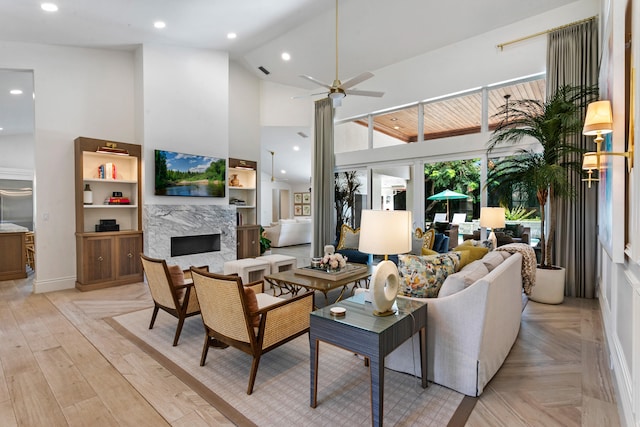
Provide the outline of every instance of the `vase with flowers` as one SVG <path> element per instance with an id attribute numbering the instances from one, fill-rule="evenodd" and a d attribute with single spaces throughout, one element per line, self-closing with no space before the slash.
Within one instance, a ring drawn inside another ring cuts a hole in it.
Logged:
<path id="1" fill-rule="evenodd" d="M 331 254 L 326 254 L 322 259 L 320 267 L 325 270 L 329 272 L 335 272 L 339 271 L 346 266 L 347 258 L 341 254 L 337 253 Z"/>

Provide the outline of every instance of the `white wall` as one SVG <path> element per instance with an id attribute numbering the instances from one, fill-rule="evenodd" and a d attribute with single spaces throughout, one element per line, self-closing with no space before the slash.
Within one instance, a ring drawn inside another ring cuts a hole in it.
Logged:
<path id="1" fill-rule="evenodd" d="M 166 197 L 154 196 L 154 150 L 159 149 L 226 159 L 229 154 L 229 74 L 228 53 L 201 49 L 190 49 L 156 45 L 143 45 L 142 50 L 141 68 L 142 80 L 142 108 L 144 132 L 144 177 L 145 185 L 143 199 L 145 204 L 228 204 L 228 198 Z"/>
<path id="2" fill-rule="evenodd" d="M 229 65 L 229 157 L 255 161 L 260 162 L 260 80 L 236 62 L 231 61 Z"/>
<path id="3" fill-rule="evenodd" d="M 36 258 L 38 262 L 34 286 L 35 292 L 74 287 L 76 274 L 75 255 L 74 163 L 73 142 L 78 135 L 134 143 L 134 65 L 132 52 L 50 46 L 21 43 L 3 42 L 0 46 L 0 68 L 28 69 L 34 71 L 35 101 L 35 202 Z"/>

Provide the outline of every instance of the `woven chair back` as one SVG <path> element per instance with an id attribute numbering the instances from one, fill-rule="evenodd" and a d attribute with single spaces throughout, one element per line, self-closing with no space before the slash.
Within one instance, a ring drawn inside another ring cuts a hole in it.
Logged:
<path id="1" fill-rule="evenodd" d="M 174 294 L 174 290 L 170 281 L 170 277 L 164 260 L 154 259 L 141 254 L 141 259 L 143 268 L 152 297 L 156 303 L 169 308 L 177 309 Z"/>
<path id="2" fill-rule="evenodd" d="M 249 323 L 247 319 L 247 310 L 241 278 L 234 276 L 223 276 L 210 273 L 200 273 L 200 270 L 192 270 L 192 276 L 197 295 L 204 324 L 211 329 L 223 335 L 238 341 L 250 343 L 249 328 Z"/>

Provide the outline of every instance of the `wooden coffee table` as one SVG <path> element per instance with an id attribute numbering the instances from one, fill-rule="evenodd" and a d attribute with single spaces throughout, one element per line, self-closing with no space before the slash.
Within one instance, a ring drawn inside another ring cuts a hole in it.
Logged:
<path id="1" fill-rule="evenodd" d="M 299 269 L 295 269 L 272 274 L 265 276 L 265 281 L 269 283 L 274 291 L 274 296 L 279 296 L 285 294 L 297 295 L 303 289 L 307 291 L 321 291 L 324 295 L 325 301 L 325 305 L 329 305 L 328 294 L 330 290 L 341 288 L 341 292 L 336 300 L 336 302 L 341 300 L 348 289 L 349 285 L 353 283 L 349 297 L 353 293 L 353 289 L 364 286 L 368 289 L 368 280 L 373 271 L 371 266 L 362 266 L 367 268 L 360 269 L 352 275 L 336 280 L 331 280 L 327 278 L 315 277 L 298 273 Z"/>

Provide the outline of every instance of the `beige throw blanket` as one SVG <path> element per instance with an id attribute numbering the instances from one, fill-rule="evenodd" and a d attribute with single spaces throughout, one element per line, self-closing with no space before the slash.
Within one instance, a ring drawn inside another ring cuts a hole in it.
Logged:
<path id="1" fill-rule="evenodd" d="M 532 287 L 535 286 L 537 261 L 534 249 L 529 244 L 523 243 L 510 243 L 496 248 L 497 251 L 505 251 L 513 254 L 517 252 L 521 254 L 523 258 L 522 267 L 522 278 L 523 288 L 526 295 L 530 295 Z"/>

